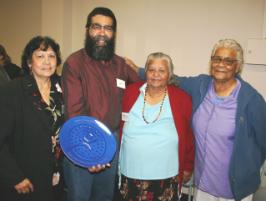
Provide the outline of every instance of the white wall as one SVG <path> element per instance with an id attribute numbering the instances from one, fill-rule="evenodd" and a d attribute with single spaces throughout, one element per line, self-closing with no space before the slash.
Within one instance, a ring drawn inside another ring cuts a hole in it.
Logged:
<path id="1" fill-rule="evenodd" d="M 266 39 L 266 1 L 264 4 L 264 17 L 263 30 L 263 34 L 262 38 Z"/>
<path id="2" fill-rule="evenodd" d="M 117 53 L 126 55 L 134 59 L 138 64 L 144 64 L 147 54 L 156 51 L 163 51 L 171 55 L 178 71 L 182 74 L 197 74 L 206 68 L 208 61 L 211 48 L 216 41 L 221 38 L 236 38 L 244 47 L 247 39 L 261 37 L 264 12 L 264 0 L 226 0 L 222 1 L 214 0 L 166 0 L 162 2 L 161 0 L 128 0 L 130 1 L 116 0 L 109 1 L 101 0 L 78 0 L 73 2 L 73 17 L 75 18 L 73 22 L 73 49 L 77 49 L 83 45 L 84 33 L 84 26 L 86 21 L 86 17 L 89 11 L 96 6 L 109 6 L 115 13 L 118 20 Z"/>
<path id="3" fill-rule="evenodd" d="M 118 24 L 117 43 L 116 48 L 118 54 L 132 58 L 137 64 L 144 65 L 147 55 L 152 52 L 157 51 L 163 51 L 171 56 L 176 67 L 175 72 L 181 75 L 194 75 L 208 72 L 208 63 L 211 49 L 215 42 L 222 38 L 233 38 L 239 41 L 245 49 L 248 38 L 263 38 L 265 30 L 265 11 L 266 7 L 265 0 L 163 0 L 72 0 L 0 0 L 0 21 L 1 25 L 0 42 L 7 46 L 11 56 L 19 63 L 22 49 L 31 36 L 37 34 L 49 35 L 57 40 L 61 45 L 63 60 L 72 52 L 82 47 L 84 42 L 86 18 L 89 12 L 96 6 L 105 6 L 111 8 L 114 12 L 117 18 Z M 245 66 L 242 76 L 254 86 L 266 97 L 266 88 L 263 83 L 266 76 L 266 66 Z"/>
<path id="4" fill-rule="evenodd" d="M 8 53 L 11 57 L 14 63 L 20 65 L 21 63 L 20 59 L 22 51 L 27 41 L 34 36 L 41 33 L 41 0 L 0 0 L 0 44 L 4 45 Z"/>
<path id="5" fill-rule="evenodd" d="M 65 52 L 64 56 L 68 56 L 72 52 L 82 47 L 84 42 L 85 29 L 86 19 L 89 12 L 96 6 L 105 6 L 111 8 L 114 12 L 117 18 L 118 24 L 117 41 L 116 50 L 119 55 L 130 57 L 139 65 L 144 65 L 147 55 L 152 52 L 157 51 L 163 51 L 171 56 L 176 67 L 175 72 L 181 75 L 194 75 L 208 72 L 208 63 L 211 50 L 215 42 L 222 38 L 233 38 L 239 41 L 245 49 L 248 38 L 262 38 L 263 33 L 265 0 L 225 0 L 221 1 L 215 0 L 167 0 L 163 1 L 159 0 L 108 0 L 68 0 L 63 3 L 68 6 L 68 11 L 71 15 L 63 19 L 64 29 L 69 31 L 63 33 L 68 34 L 65 38 L 63 45 L 66 44 L 69 48 Z M 263 81 L 266 77 L 266 66 L 246 66 L 242 75 L 266 97 L 266 88 L 263 84 Z"/>

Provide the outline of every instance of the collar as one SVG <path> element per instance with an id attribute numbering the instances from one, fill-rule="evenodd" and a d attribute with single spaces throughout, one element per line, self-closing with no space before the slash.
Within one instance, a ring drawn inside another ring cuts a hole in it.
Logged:
<path id="1" fill-rule="evenodd" d="M 147 83 L 144 83 L 139 89 L 140 93 L 144 96 L 145 96 L 146 86 L 147 88 Z"/>

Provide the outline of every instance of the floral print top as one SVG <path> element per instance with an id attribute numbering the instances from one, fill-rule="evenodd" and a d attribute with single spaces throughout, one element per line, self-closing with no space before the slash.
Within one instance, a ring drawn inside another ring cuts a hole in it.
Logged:
<path id="1" fill-rule="evenodd" d="M 32 98 L 34 107 L 38 110 L 40 111 L 44 111 L 47 115 L 47 116 L 49 123 L 48 123 L 51 129 L 52 128 L 51 142 L 52 146 L 52 150 L 51 150 L 54 155 L 55 161 L 54 171 L 57 172 L 59 167 L 59 162 L 61 154 L 61 151 L 59 143 L 59 132 L 64 120 L 63 117 L 63 104 L 62 91 L 60 85 L 60 80 L 59 76 L 55 75 L 54 74 L 51 78 L 50 100 L 50 104 L 48 105 L 43 99 L 41 95 L 36 82 L 33 76 L 29 76 L 27 80 L 27 85 L 29 94 Z"/>

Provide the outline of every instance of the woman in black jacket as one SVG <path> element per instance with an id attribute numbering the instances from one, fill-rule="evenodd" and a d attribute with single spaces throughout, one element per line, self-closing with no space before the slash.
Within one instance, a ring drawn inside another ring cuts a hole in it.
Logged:
<path id="1" fill-rule="evenodd" d="M 62 110 L 62 101 L 61 90 L 59 80 L 55 73 L 57 68 L 61 63 L 60 51 L 59 46 L 54 40 L 48 37 L 37 36 L 30 40 L 24 50 L 22 57 L 22 67 L 25 75 L 23 78 L 15 80 L 0 88 L 0 120 L 1 124 L 0 129 L 0 183 L 5 190 L 5 195 L 0 195 L 0 200 L 35 201 L 54 201 L 54 190 L 60 181 L 60 157 L 59 159 L 60 151 L 58 144 L 58 137 L 59 129 L 63 121 Z"/>

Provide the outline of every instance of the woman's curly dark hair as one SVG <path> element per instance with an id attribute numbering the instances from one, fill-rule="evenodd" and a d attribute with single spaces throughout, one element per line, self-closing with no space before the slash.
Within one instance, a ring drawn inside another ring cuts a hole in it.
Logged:
<path id="1" fill-rule="evenodd" d="M 22 56 L 21 66 L 23 70 L 24 74 L 30 74 L 30 69 L 29 64 L 31 63 L 33 52 L 38 49 L 45 51 L 50 47 L 55 52 L 57 60 L 57 67 L 60 65 L 62 60 L 61 61 L 60 47 L 55 41 L 55 40 L 47 36 L 36 36 L 29 41 L 24 49 Z"/>

